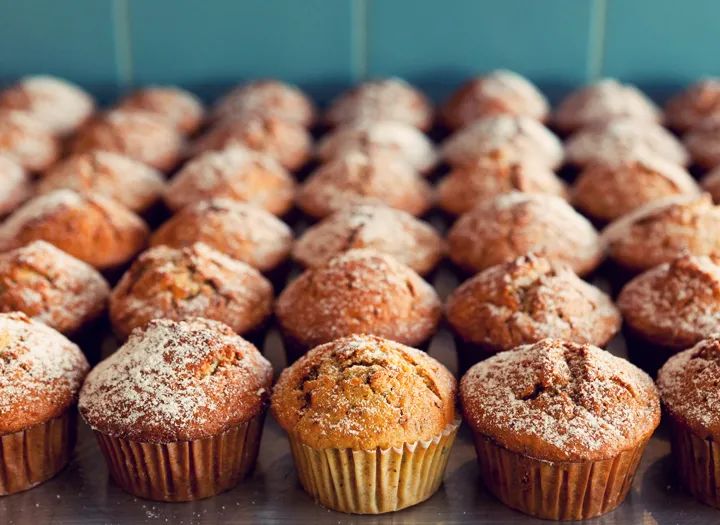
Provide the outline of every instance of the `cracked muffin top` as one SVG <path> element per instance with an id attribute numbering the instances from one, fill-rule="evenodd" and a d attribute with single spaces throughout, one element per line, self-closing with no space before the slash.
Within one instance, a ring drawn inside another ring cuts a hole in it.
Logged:
<path id="1" fill-rule="evenodd" d="M 3 217 L 15 210 L 21 204 L 32 195 L 32 185 L 30 177 L 26 170 L 10 158 L 5 156 L 0 153 L 0 217 Z"/>
<path id="2" fill-rule="evenodd" d="M 703 79 L 691 85 L 668 100 L 665 109 L 665 118 L 669 126 L 681 132 L 687 131 L 696 126 L 702 124 L 705 120 L 720 117 L 720 78 L 712 78 Z"/>
<path id="3" fill-rule="evenodd" d="M 17 110 L 0 109 L 0 154 L 8 158 L 21 166 L 28 171 L 35 172 L 43 171 L 57 161 L 61 154 L 61 147 L 60 140 L 52 134 L 51 130 L 37 120 L 29 113 Z"/>
<path id="4" fill-rule="evenodd" d="M 460 397 L 466 420 L 475 432 L 512 451 L 541 460 L 578 462 L 609 459 L 648 440 L 660 422 L 660 405 L 657 391 L 651 378 L 629 362 L 591 345 L 574 343 L 553 339 L 546 339 L 531 345 L 524 345 L 512 351 L 499 353 L 473 366 L 461 380 Z"/>
<path id="5" fill-rule="evenodd" d="M 149 86 L 133 92 L 119 102 L 118 108 L 126 110 L 140 110 L 155 114 L 165 120 L 179 132 L 185 135 L 191 135 L 202 125 L 204 117 L 204 108 L 200 99 L 190 92 L 174 86 Z"/>
<path id="6" fill-rule="evenodd" d="M 97 365 L 88 376 L 80 393 L 79 410 L 87 424 L 104 435 L 149 443 L 189 441 L 215 436 L 260 414 L 268 403 L 272 378 L 272 368 L 253 345 L 234 333 L 231 328 L 221 323 L 202 318 L 178 322 L 167 319 L 152 320 L 146 328 L 133 331 L 128 341 L 109 357 Z"/>
<path id="7" fill-rule="evenodd" d="M 597 288 L 582 280 L 567 266 L 552 263 L 544 258 L 529 254 L 506 263 L 488 268 L 464 283 L 451 294 L 447 301 L 446 316 L 454 331 L 464 340 L 491 352 L 510 350 L 522 344 L 533 343 L 548 337 L 604 347 L 619 329 L 621 321 L 619 312 L 607 295 Z"/>
<path id="8" fill-rule="evenodd" d="M 345 448 L 357 450 L 396 447 L 439 436 L 455 422 L 456 381 L 450 372 L 426 353 L 389 340 L 367 335 L 357 335 L 344 338 L 316 347 L 282 372 L 274 389 L 271 406 L 274 416 L 282 428 L 305 444 L 315 449 L 334 448 Z"/>
<path id="9" fill-rule="evenodd" d="M 237 333 L 245 333 L 259 326 L 270 315 L 272 308 L 273 290 L 271 284 L 256 270 L 247 264 L 233 259 L 201 243 L 180 249 L 160 246 L 150 249 L 140 255 L 121 279 L 110 296 L 109 314 L 114 329 L 119 336 L 125 338 L 134 328 L 143 326 L 153 319 L 162 318 L 181 320 L 201 316 L 220 321 L 228 325 Z"/>

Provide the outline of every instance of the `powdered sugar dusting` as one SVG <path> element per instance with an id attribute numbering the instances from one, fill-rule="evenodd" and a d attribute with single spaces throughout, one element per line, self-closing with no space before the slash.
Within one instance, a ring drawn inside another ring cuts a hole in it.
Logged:
<path id="1" fill-rule="evenodd" d="M 3 215 L 11 211 L 29 197 L 31 193 L 31 185 L 29 176 L 21 166 L 9 158 L 0 154 L 0 215 Z"/>

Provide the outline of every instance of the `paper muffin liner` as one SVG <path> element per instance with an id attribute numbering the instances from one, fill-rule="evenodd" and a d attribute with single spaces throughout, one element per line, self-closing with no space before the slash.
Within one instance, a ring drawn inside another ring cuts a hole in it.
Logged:
<path id="1" fill-rule="evenodd" d="M 289 435 L 290 445 L 301 484 L 306 491 L 325 507 L 341 512 L 360 514 L 377 514 L 395 511 L 420 503 L 434 494 L 441 484 L 451 448 L 460 424 L 459 418 L 447 427 L 441 434 L 429 440 L 405 444 L 399 447 L 358 450 L 343 448 L 315 449 L 304 444 L 296 437 Z"/>
<path id="2" fill-rule="evenodd" d="M 488 490 L 507 506 L 538 518 L 553 520 L 581 520 L 601 515 L 614 509 L 623 502 L 632 484 L 633 478 L 649 437 L 631 449 L 623 451 L 613 458 L 603 460 L 576 462 L 557 462 L 541 460 L 508 450 L 486 436 L 475 434 L 474 439 L 481 475 Z"/>
<path id="3" fill-rule="evenodd" d="M 55 476 L 70 460 L 76 439 L 76 412 L 73 406 L 61 416 L 18 432 L 0 436 L 0 495 L 8 495 L 29 489 Z"/>
<path id="4" fill-rule="evenodd" d="M 254 468 L 258 452 L 264 419 L 263 413 L 216 436 L 202 439 L 161 444 L 140 442 L 109 436 L 96 431 L 95 434 L 113 480 L 124 490 L 138 497 L 160 501 L 188 501 L 209 497 L 232 488 Z"/>

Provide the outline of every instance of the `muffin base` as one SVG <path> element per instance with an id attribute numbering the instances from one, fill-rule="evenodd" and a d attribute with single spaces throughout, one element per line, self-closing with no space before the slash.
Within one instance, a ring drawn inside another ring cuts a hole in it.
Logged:
<path id="1" fill-rule="evenodd" d="M 368 450 L 338 449 L 315 449 L 304 444 L 294 436 L 289 435 L 290 446 L 295 462 L 297 473 L 304 490 L 323 506 L 341 512 L 357 514 L 378 514 L 396 511 L 420 503 L 434 494 L 441 484 L 451 449 L 460 424 L 459 418 L 447 427 L 441 434 L 430 440 L 404 444 L 400 447 Z"/>
<path id="2" fill-rule="evenodd" d="M 53 477 L 66 466 L 70 459 L 75 445 L 77 432 L 77 418 L 75 409 L 72 407 L 59 417 L 14 433 L 0 436 L 0 495 L 8 495 L 27 490 L 40 484 Z"/>
<path id="3" fill-rule="evenodd" d="M 232 488 L 253 469 L 257 458 L 264 419 L 264 413 L 217 436 L 198 440 L 161 444 L 140 442 L 108 436 L 96 431 L 95 434 L 100 448 L 106 460 L 110 474 L 116 483 L 124 490 L 141 498 L 159 501 L 176 502 L 207 498 Z"/>

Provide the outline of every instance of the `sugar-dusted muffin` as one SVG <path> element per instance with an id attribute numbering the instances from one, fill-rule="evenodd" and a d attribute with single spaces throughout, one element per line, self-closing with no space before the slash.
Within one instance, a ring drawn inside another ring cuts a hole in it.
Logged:
<path id="1" fill-rule="evenodd" d="M 70 189 L 83 194 L 93 193 L 109 198 L 138 213 L 146 211 L 160 199 L 165 183 L 162 174 L 153 168 L 129 157 L 113 152 L 96 150 L 71 156 L 50 168 L 35 186 L 37 194 L 45 194 L 60 189 Z"/>
<path id="2" fill-rule="evenodd" d="M 437 155 L 432 141 L 423 133 L 411 125 L 396 121 L 369 120 L 349 123 L 338 127 L 327 134 L 322 138 L 317 146 L 317 157 L 322 161 L 326 162 L 344 155 L 352 151 L 368 152 L 379 149 L 395 152 L 413 166 L 418 172 L 426 174 L 433 169 L 437 161 Z"/>
<path id="3" fill-rule="evenodd" d="M 389 120 L 402 122 L 415 127 L 426 132 L 432 126 L 434 117 L 434 110 L 431 102 L 423 93 L 402 79 L 394 77 L 367 81 L 343 93 L 332 102 L 325 115 L 325 122 L 332 127 L 356 121 L 382 121 Z"/>
<path id="4" fill-rule="evenodd" d="M 552 169 L 559 167 L 563 160 L 563 146 L 559 139 L 548 129 L 531 117 L 500 114 L 475 121 L 451 135 L 442 145 L 441 154 L 444 160 L 453 166 L 473 166 L 478 160 L 493 154 L 498 150 L 502 150 L 509 160 L 522 161 L 531 158 L 536 158 Z"/>
<path id="5" fill-rule="evenodd" d="M 80 130 L 73 141 L 71 149 L 75 153 L 83 153 L 95 150 L 103 150 L 122 154 L 164 172 L 172 171 L 183 155 L 184 143 L 182 135 L 166 119 L 146 110 L 138 110 L 116 109 L 98 117 Z"/>
<path id="6" fill-rule="evenodd" d="M 271 156 L 238 147 L 233 147 L 220 151 L 211 151 L 198 156 L 186 164 L 173 178 L 166 187 L 164 198 L 165 204 L 174 212 L 190 204 L 213 198 L 226 198 L 257 205 L 276 215 L 283 215 L 292 208 L 295 195 L 295 181 L 285 169 Z"/>
<path id="7" fill-rule="evenodd" d="M 475 273 L 530 252 L 543 256 L 554 262 L 565 263 L 581 276 L 591 273 L 601 262 L 603 254 L 598 235 L 590 222 L 580 215 L 562 198 L 553 195 L 510 192 L 482 202 L 458 219 L 448 234 L 449 258 L 465 272 Z"/>
<path id="8" fill-rule="evenodd" d="M 668 125 L 681 132 L 687 131 L 709 119 L 720 117 L 720 78 L 710 77 L 698 81 L 669 99 L 665 106 L 665 119 Z"/>
<path id="9" fill-rule="evenodd" d="M 278 423 L 287 432 L 299 479 L 304 489 L 323 506 L 342 512 L 362 514 L 377 514 L 399 510 L 419 503 L 430 497 L 440 486 L 453 442 L 460 422 L 455 410 L 456 380 L 446 368 L 423 352 L 386 339 L 367 335 L 357 335 L 336 340 L 314 348 L 282 373 L 273 391 L 271 409 Z"/>
<path id="10" fill-rule="evenodd" d="M 650 99 L 635 86 L 628 84 L 623 84 L 614 79 L 606 78 L 592 84 L 581 88 L 569 94 L 559 105 L 555 111 L 552 119 L 555 126 L 564 132 L 572 132 L 584 127 L 604 122 L 620 117 L 628 117 L 638 121 L 653 123 L 659 123 L 662 119 L 662 112 Z"/>
<path id="11" fill-rule="evenodd" d="M 23 167 L 8 157 L 0 154 L 0 217 L 6 216 L 31 196 L 32 192 L 32 186 L 30 178 L 28 174 Z"/>
<path id="12" fill-rule="evenodd" d="M 457 129 L 465 126 L 478 119 L 498 114 L 524 115 L 540 121 L 546 120 L 550 109 L 548 101 L 544 95 L 526 78 L 514 72 L 506 70 L 495 70 L 481 76 L 471 78 L 456 90 L 444 105 L 441 112 L 442 119 L 446 126 L 452 129 Z"/>
<path id="13" fill-rule="evenodd" d="M 199 98 L 189 91 L 173 86 L 150 86 L 134 91 L 120 101 L 118 107 L 124 110 L 139 110 L 152 113 L 164 119 L 179 132 L 186 135 L 190 135 L 199 129 L 204 119 L 204 107 Z"/>
<path id="14" fill-rule="evenodd" d="M 0 254 L 0 312 L 19 311 L 65 334 L 73 334 L 97 318 L 104 312 L 110 291 L 108 284 L 102 276 L 91 266 L 71 256 L 42 240 L 37 240 L 25 246 Z"/>
<path id="15" fill-rule="evenodd" d="M 80 393 L 79 409 L 83 418 L 94 431 L 112 477 L 121 488 L 139 497 L 165 501 L 185 501 L 209 497 L 233 487 L 252 470 L 256 460 L 272 379 L 272 368 L 255 347 L 221 323 L 200 317 L 183 322 L 161 319 L 151 321 L 145 329 L 135 330 L 128 341 L 89 373 Z"/>
<path id="16" fill-rule="evenodd" d="M 521 346 L 510 352 L 503 352 L 477 364 L 462 378 L 460 396 L 464 415 L 473 433 L 482 478 L 488 490 L 509 507 L 540 518 L 555 520 L 580 520 L 607 513 L 622 503 L 631 487 L 634 475 L 646 445 L 660 421 L 661 412 L 658 394 L 651 378 L 632 364 L 597 347 L 554 339 L 546 339 L 535 344 Z"/>
<path id="17" fill-rule="evenodd" d="M 358 204 L 384 204 L 417 216 L 423 215 L 432 206 L 433 194 L 432 187 L 423 179 L 407 161 L 388 151 L 375 150 L 367 152 L 352 151 L 339 158 L 333 160 L 322 165 L 312 173 L 299 189 L 296 201 L 298 206 L 305 214 L 316 219 L 321 219 L 341 209 Z"/>
<path id="18" fill-rule="evenodd" d="M 250 82 L 237 86 L 218 100 L 212 111 L 212 117 L 216 120 L 241 116 L 252 115 L 275 117 L 295 123 L 307 128 L 313 125 L 316 119 L 316 109 L 311 99 L 296 86 L 276 80 L 265 79 Z"/>
<path id="19" fill-rule="evenodd" d="M 75 131 L 90 118 L 95 109 L 95 103 L 92 97 L 80 87 L 65 80 L 55 77 L 43 75 L 23 77 L 15 84 L 0 92 L 0 109 L 20 110 L 29 113 L 36 119 L 48 128 L 55 134 L 65 135 Z"/>
<path id="20" fill-rule="evenodd" d="M 122 338 L 127 337 L 133 329 L 147 325 L 152 319 L 163 318 L 181 320 L 201 316 L 223 322 L 240 335 L 260 329 L 272 311 L 273 292 L 271 284 L 255 269 L 244 263 L 231 258 L 201 243 L 197 243 L 187 247 L 178 249 L 165 246 L 157 246 L 142 253 L 123 276 L 110 295 L 109 312 L 114 331 Z"/>
<path id="21" fill-rule="evenodd" d="M 52 134 L 51 130 L 35 118 L 29 113 L 17 110 L 8 110 L 0 109 L 0 156 L 4 156 L 20 165 L 26 170 L 35 172 L 44 170 L 51 165 L 59 158 L 61 153 L 60 140 Z"/>
<path id="22" fill-rule="evenodd" d="M 321 266 L 307 270 L 287 286 L 277 300 L 275 313 L 286 342 L 286 348 L 291 356 L 302 353 L 317 345 L 351 334 L 373 334 L 412 346 L 420 346 L 428 342 L 437 329 L 442 313 L 442 305 L 434 289 L 416 273 L 390 256 L 372 250 L 356 249 L 335 256 Z"/>
<path id="23" fill-rule="evenodd" d="M 33 198 L 18 209 L 0 225 L 0 252 L 10 250 L 37 240 L 45 240 L 71 255 L 101 270 L 115 269 L 127 262 L 145 246 L 149 232 L 142 219 L 115 202 L 97 195 L 82 195 L 70 190 L 57 190 L 50 193 Z"/>
<path id="24" fill-rule="evenodd" d="M 315 268 L 323 265 L 334 256 L 355 249 L 366 248 L 390 255 L 421 275 L 426 275 L 436 267 L 444 255 L 444 241 L 433 227 L 405 212 L 382 205 L 372 205 L 368 204 L 350 207 L 336 212 L 304 232 L 295 244 L 292 253 L 294 259 L 306 268 Z"/>
<path id="25" fill-rule="evenodd" d="M 571 188 L 571 202 L 585 215 L 600 223 L 610 222 L 634 210 L 659 199 L 680 195 L 699 195 L 699 188 L 692 176 L 682 167 L 646 151 L 639 151 L 634 153 L 618 156 L 613 159 L 607 159 L 603 164 L 590 164 L 583 169 Z"/>
<path id="26" fill-rule="evenodd" d="M 216 124 L 196 140 L 191 149 L 191 154 L 196 155 L 211 151 L 223 150 L 233 146 L 238 146 L 271 156 L 285 168 L 291 171 L 296 171 L 306 164 L 312 154 L 312 138 L 308 131 L 301 125 L 275 116 L 264 116 L 256 114 L 248 114 L 241 116 L 224 119 Z"/>
<path id="27" fill-rule="evenodd" d="M 685 146 L 689 152 L 694 163 L 705 169 L 712 169 L 720 165 L 720 116 L 706 119 L 688 132 L 683 139 Z"/>
<path id="28" fill-rule="evenodd" d="M 57 474 L 70 460 L 75 443 L 76 431 L 75 405 L 80 387 L 89 369 L 87 361 L 79 348 L 53 329 L 18 312 L 0 314 L 0 417 L 0 472 L 5 473 L 0 478 L 0 495 L 11 494 L 32 488 Z"/>

